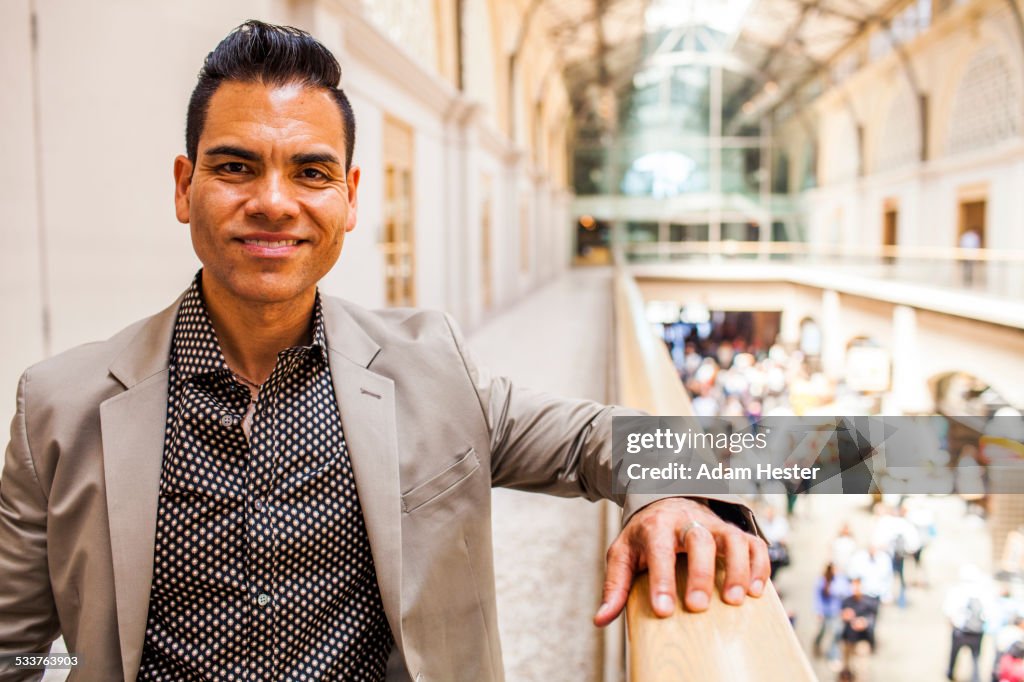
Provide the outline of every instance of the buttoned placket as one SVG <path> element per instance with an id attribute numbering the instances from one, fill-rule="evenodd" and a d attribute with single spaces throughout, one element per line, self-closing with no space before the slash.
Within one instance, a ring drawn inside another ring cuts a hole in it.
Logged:
<path id="1" fill-rule="evenodd" d="M 294 639 L 298 629 L 312 628 L 330 647 L 326 654 L 360 671 L 382 675 L 388 649 L 393 644 L 374 581 L 360 579 L 363 561 L 373 569 L 365 529 L 358 514 L 354 483 L 333 393 L 320 308 L 317 301 L 312 346 L 282 350 L 257 411 L 249 388 L 237 381 L 223 357 L 199 294 L 198 277 L 179 310 L 170 359 L 168 414 L 155 551 L 153 586 L 140 679 L 168 682 L 182 678 L 190 663 L 176 663 L 172 652 L 178 643 L 198 641 L 204 625 L 220 625 L 227 648 L 196 662 L 215 666 L 219 680 L 275 679 L 309 670 L 283 654 L 294 651 L 325 673 L 323 655 Z M 324 586 L 331 588 L 331 598 L 344 600 L 344 612 L 333 613 L 329 630 L 303 621 L 303 614 L 321 611 Z M 345 656 L 348 627 L 374 647 L 370 658 Z M 199 585 L 212 578 L 217 583 L 214 590 L 174 591 L 176 585 L 191 585 L 190 576 Z M 251 405 L 260 425 L 254 435 L 244 417 Z M 189 616 L 189 623 L 167 627 L 180 611 Z M 306 560 L 294 565 L 289 548 L 298 549 Z M 335 574 L 330 563 L 336 553 L 345 559 Z M 315 500 L 329 490 L 332 504 L 321 506 Z M 344 579 L 344 584 L 324 583 L 323 578 Z M 324 544 L 319 544 L 321 528 L 328 529 Z M 335 490 L 345 489 L 341 508 Z M 381 636 L 373 637 L 371 627 L 383 628 Z M 361 613 L 370 603 L 376 606 L 372 613 Z"/>
<path id="2" fill-rule="evenodd" d="M 263 384 L 257 397 L 248 442 L 248 452 L 245 482 L 245 517 L 248 554 L 246 573 L 252 614 L 249 638 L 252 656 L 249 660 L 249 675 L 256 675 L 261 669 L 265 674 L 278 668 L 280 651 L 275 620 L 281 606 L 278 602 L 281 597 L 277 584 L 278 529 L 274 519 L 274 484 L 280 468 L 277 441 L 278 400 L 283 386 L 300 364 L 306 353 L 304 348 L 290 348 L 279 353 L 276 365 L 270 376 Z M 258 652 L 265 652 L 269 660 L 260 661 L 257 657 Z"/>

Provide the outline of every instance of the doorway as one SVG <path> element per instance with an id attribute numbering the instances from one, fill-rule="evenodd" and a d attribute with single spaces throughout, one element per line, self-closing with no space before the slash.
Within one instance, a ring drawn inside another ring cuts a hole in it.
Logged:
<path id="1" fill-rule="evenodd" d="M 414 155 L 412 127 L 393 117 L 385 115 L 383 143 L 384 178 L 383 231 L 381 245 L 384 256 L 386 305 L 391 306 L 414 306 L 416 302 L 415 279 L 415 261 L 413 171 Z"/>
<path id="2" fill-rule="evenodd" d="M 895 261 L 895 248 L 898 243 L 898 225 L 899 213 L 898 202 L 894 199 L 887 199 L 883 205 L 883 233 L 882 237 L 883 257 L 883 262 L 887 264 L 893 264 Z"/>

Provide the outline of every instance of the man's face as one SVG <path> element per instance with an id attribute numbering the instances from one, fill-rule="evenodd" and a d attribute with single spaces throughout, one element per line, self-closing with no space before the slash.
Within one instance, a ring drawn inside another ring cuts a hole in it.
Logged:
<path id="1" fill-rule="evenodd" d="M 182 155 L 175 159 L 176 213 L 179 221 L 190 224 L 193 247 L 204 267 L 203 292 L 238 305 L 292 302 L 312 293 L 317 282 L 329 271 L 339 257 L 345 234 L 355 228 L 359 171 L 355 166 L 345 173 L 345 133 L 339 108 L 329 92 L 297 85 L 268 86 L 257 83 L 224 82 L 212 96 L 194 164 Z"/>

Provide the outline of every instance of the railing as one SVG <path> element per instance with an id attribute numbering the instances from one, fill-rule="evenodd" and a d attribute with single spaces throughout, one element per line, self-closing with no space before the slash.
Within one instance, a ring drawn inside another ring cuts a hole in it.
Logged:
<path id="1" fill-rule="evenodd" d="M 725 605 L 716 594 L 707 611 L 700 613 L 687 612 L 678 607 L 675 615 L 662 619 L 651 611 L 647 574 L 642 574 L 634 583 L 627 606 L 630 682 L 707 682 L 745 680 L 758 680 L 762 682 L 811 682 L 815 678 L 776 592 L 770 582 L 761 598 L 747 600 L 740 606 Z M 660 415 L 692 415 L 690 403 L 663 343 L 654 336 L 645 318 L 643 301 L 635 280 L 620 267 L 614 283 L 617 394 L 620 403 Z M 684 593 L 686 579 L 685 562 L 677 562 L 677 581 L 680 594 Z"/>
<path id="2" fill-rule="evenodd" d="M 621 267 L 615 273 L 614 292 L 617 402 L 653 414 L 679 416 L 693 416 L 690 401 L 663 342 L 655 337 L 646 318 L 643 298 L 632 276 Z"/>
<path id="3" fill-rule="evenodd" d="M 631 263 L 663 262 L 680 263 L 765 263 L 828 268 L 832 271 L 945 288 L 1016 300 L 1024 297 L 1024 250 L 980 249 L 927 246 L 885 246 L 818 244 L 799 242 L 770 242 L 725 240 L 718 242 L 632 242 L 621 246 L 621 253 Z"/>

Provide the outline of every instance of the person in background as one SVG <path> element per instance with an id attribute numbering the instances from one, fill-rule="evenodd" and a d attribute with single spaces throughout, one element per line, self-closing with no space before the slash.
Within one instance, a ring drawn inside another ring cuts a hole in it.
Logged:
<path id="1" fill-rule="evenodd" d="M 893 566 L 891 557 L 877 543 L 872 543 L 867 550 L 862 550 L 853 556 L 849 565 L 849 575 L 853 578 L 861 579 L 864 593 L 886 603 L 892 603 L 892 593 Z"/>
<path id="2" fill-rule="evenodd" d="M 981 248 L 981 235 L 974 229 L 968 229 L 960 235 L 958 243 L 959 248 L 969 251 L 974 251 Z M 969 257 L 965 257 L 962 261 L 962 265 L 963 283 L 965 287 L 972 287 L 975 280 L 975 273 L 976 261 Z M 970 257 L 974 254 L 966 254 Z"/>
<path id="3" fill-rule="evenodd" d="M 850 583 L 850 595 L 842 601 L 840 614 L 843 624 L 842 636 L 843 644 L 843 670 L 850 670 L 850 662 L 856 646 L 863 641 L 868 643 L 873 654 L 875 647 L 875 628 L 879 607 L 878 599 L 865 593 L 862 588 L 862 581 L 855 577 Z"/>
<path id="4" fill-rule="evenodd" d="M 691 401 L 692 407 L 695 415 L 699 417 L 716 417 L 719 413 L 719 406 L 712 394 L 714 390 L 705 385 L 701 385 L 698 390 L 699 391 Z"/>
<path id="5" fill-rule="evenodd" d="M 904 572 L 906 558 L 914 554 L 920 547 L 920 537 L 917 529 L 906 517 L 906 509 L 902 507 L 884 509 L 876 527 L 873 539 L 874 543 L 887 549 L 892 561 L 892 570 L 898 579 L 900 587 L 898 598 L 898 604 L 901 609 L 906 607 L 906 592 L 907 584 Z"/>
<path id="6" fill-rule="evenodd" d="M 849 563 L 857 551 L 858 546 L 849 523 L 845 521 L 839 531 L 839 533 L 832 543 L 831 552 L 831 557 L 832 563 L 838 572 L 848 576 L 849 574 Z"/>
<path id="7" fill-rule="evenodd" d="M 914 561 L 914 568 L 912 585 L 919 587 L 927 587 L 928 583 L 927 575 L 923 561 L 923 552 L 937 534 L 933 512 L 923 504 L 916 504 L 907 508 L 906 518 L 917 528 L 919 542 L 917 549 L 911 555 Z"/>
<path id="8" fill-rule="evenodd" d="M 840 617 L 843 600 L 850 595 L 850 585 L 846 577 L 836 571 L 833 563 L 828 563 L 822 576 L 817 579 L 814 592 L 814 608 L 819 625 L 813 644 L 814 657 L 820 657 L 823 651 L 822 644 L 827 638 L 827 657 L 830 662 L 839 660 L 839 642 L 842 630 L 840 626 L 842 622 Z"/>
<path id="9" fill-rule="evenodd" d="M 1024 682 L 1024 643 L 1020 642 L 1015 642 L 1011 646 L 1009 650 L 1002 654 L 998 661 L 997 667 L 993 674 L 993 679 L 996 682 Z"/>
<path id="10" fill-rule="evenodd" d="M 965 502 L 965 515 L 975 513 L 981 515 L 984 511 L 985 487 L 984 475 L 986 471 L 979 461 L 978 447 L 972 443 L 967 443 L 961 448 L 959 456 L 955 464 L 955 481 L 956 491 Z"/>
<path id="11" fill-rule="evenodd" d="M 947 674 L 948 679 L 953 680 L 956 661 L 961 650 L 966 646 L 972 655 L 972 682 L 979 682 L 980 678 L 979 664 L 980 652 L 986 624 L 991 610 L 991 596 L 989 587 L 979 569 L 971 564 L 961 568 L 959 583 L 954 586 L 947 595 L 943 609 L 952 626 L 951 652 Z"/>
<path id="12" fill-rule="evenodd" d="M 789 565 L 791 560 L 788 545 L 789 524 L 785 516 L 778 513 L 773 506 L 769 505 L 764 508 L 761 526 L 764 537 L 768 544 L 768 548 L 771 571 L 770 576 L 774 578 L 778 570 Z"/>
<path id="13" fill-rule="evenodd" d="M 1021 660 L 1021 652 L 1024 652 L 1024 618 L 1019 614 L 1014 614 L 1010 620 L 996 630 L 995 635 L 995 656 L 993 662 L 993 682 L 1001 682 L 1004 669 L 1003 658 L 1008 655 L 1015 660 L 1008 663 L 1006 667 L 1008 677 L 1013 677 L 1008 672 L 1019 672 L 1024 664 Z M 1018 675 L 1012 679 L 1020 680 L 1024 679 Z"/>

